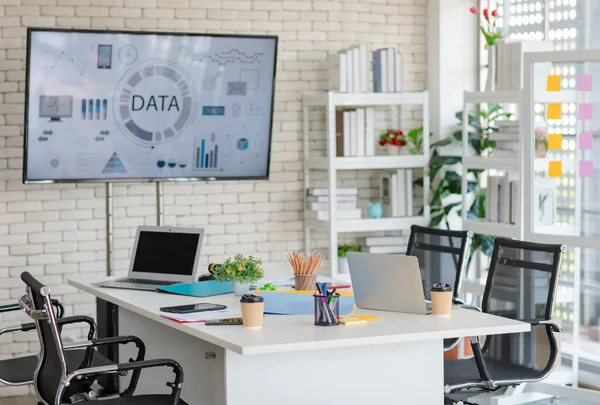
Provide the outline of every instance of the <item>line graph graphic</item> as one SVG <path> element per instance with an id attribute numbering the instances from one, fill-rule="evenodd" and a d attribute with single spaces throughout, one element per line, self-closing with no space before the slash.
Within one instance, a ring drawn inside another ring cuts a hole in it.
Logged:
<path id="1" fill-rule="evenodd" d="M 239 50 L 234 48 L 229 51 L 202 55 L 194 54 L 189 55 L 191 58 L 192 62 L 204 62 L 209 60 L 220 65 L 226 65 L 230 63 L 252 64 L 256 63 L 260 64 L 262 60 L 260 60 L 264 53 L 260 52 L 248 54 Z M 182 52 L 185 54 L 189 51 L 185 47 Z"/>
<path id="2" fill-rule="evenodd" d="M 39 118 L 50 118 L 51 121 L 59 121 L 63 118 L 68 118 L 72 117 L 73 101 L 73 97 L 69 96 L 58 96 L 40 95 L 39 100 Z"/>
<path id="3" fill-rule="evenodd" d="M 75 57 L 64 51 L 54 55 L 52 53 L 48 47 L 44 49 L 46 54 L 47 68 L 49 74 L 56 74 L 56 72 L 66 73 L 70 75 L 76 74 L 81 77 L 84 76 L 88 64 L 95 59 L 95 46 L 91 46 L 89 50 L 90 54 L 86 55 L 82 54 Z M 79 56 L 79 60 L 75 58 Z"/>

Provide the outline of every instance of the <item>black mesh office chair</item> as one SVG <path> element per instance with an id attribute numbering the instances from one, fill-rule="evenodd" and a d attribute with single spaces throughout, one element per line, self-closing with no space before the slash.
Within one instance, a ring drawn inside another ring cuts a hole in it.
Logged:
<path id="1" fill-rule="evenodd" d="M 29 384 L 33 382 L 34 373 L 37 362 L 37 357 L 33 355 L 0 360 L 0 382 L 4 384 L 13 386 Z M 95 338 L 96 328 L 93 318 L 85 316 L 75 316 L 63 318 L 64 312 L 64 307 L 59 301 L 55 299 L 51 300 L 59 328 L 68 324 L 85 323 L 88 325 L 88 339 Z M 84 350 L 72 350 L 67 353 L 67 357 L 70 364 L 87 364 L 88 356 L 92 355 Z M 18 325 L 6 327 L 0 330 L 0 336 L 9 333 L 27 332 L 35 329 L 35 323 L 31 322 Z M 21 310 L 19 303 L 0 306 L 0 313 L 4 313 Z M 93 359 L 92 365 L 97 365 L 110 364 L 110 362 L 101 355 Z"/>
<path id="2" fill-rule="evenodd" d="M 518 241 L 502 238 L 496 238 L 482 303 L 483 312 L 526 322 L 532 325 L 532 332 L 513 334 L 487 336 L 482 348 L 477 338 L 471 338 L 474 357 L 470 359 L 448 360 L 444 362 L 445 384 L 445 394 L 453 393 L 468 389 L 494 390 L 523 383 L 540 381 L 548 376 L 554 368 L 559 356 L 555 334 L 562 330 L 551 318 L 560 271 L 562 254 L 567 250 L 564 245 L 550 245 Z"/>
<path id="3" fill-rule="evenodd" d="M 459 298 L 460 288 L 469 252 L 471 233 L 467 231 L 454 231 L 430 228 L 412 225 L 406 255 L 417 256 L 419 259 L 419 263 L 425 296 L 428 301 L 430 297 L 430 287 L 437 283 L 444 283 L 454 286 L 454 302 L 460 304 L 465 303 Z"/>
<path id="4" fill-rule="evenodd" d="M 76 344 L 64 345 L 62 341 L 56 317 L 51 308 L 50 290 L 33 277 L 29 272 L 23 272 L 20 277 L 26 285 L 26 295 L 19 300 L 21 306 L 30 317 L 34 320 L 40 341 L 41 348 L 35 374 L 34 387 L 40 400 L 46 405 L 69 403 L 72 395 L 82 392 L 82 385 L 86 385 L 100 377 L 107 374 L 133 371 L 129 386 L 116 398 L 102 400 L 102 405 L 186 405 L 184 401 L 179 398 L 183 379 L 183 370 L 177 362 L 168 359 L 142 360 L 145 352 L 143 344 L 139 338 L 132 336 L 115 337 L 96 339 Z M 116 364 L 87 368 L 72 368 L 66 357 L 66 348 L 94 348 L 101 345 L 118 344 L 126 344 L 132 342 L 139 347 L 137 360 L 130 359 L 130 363 Z M 135 390 L 141 369 L 165 366 L 172 368 L 175 375 L 175 382 L 166 384 L 172 389 L 171 395 L 146 395 L 132 396 Z"/>
<path id="5" fill-rule="evenodd" d="M 417 256 L 419 260 L 419 264 L 425 297 L 430 300 L 430 288 L 433 284 L 442 283 L 452 285 L 454 289 L 453 300 L 455 304 L 465 304 L 459 297 L 460 287 L 467 262 L 472 234 L 467 231 L 455 231 L 430 228 L 412 225 L 406 255 Z M 462 338 L 444 339 L 444 350 L 448 351 L 456 346 Z"/>

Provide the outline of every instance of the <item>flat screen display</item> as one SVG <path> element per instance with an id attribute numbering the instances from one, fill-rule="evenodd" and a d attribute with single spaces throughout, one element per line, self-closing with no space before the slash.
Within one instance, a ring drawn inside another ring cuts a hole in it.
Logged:
<path id="1" fill-rule="evenodd" d="M 65 30 L 30 28 L 28 32 L 26 94 L 24 182 L 74 181 L 259 179 L 268 178 L 269 170 L 277 37 Z"/>
<path id="2" fill-rule="evenodd" d="M 133 265 L 132 272 L 155 273 L 161 274 L 184 275 L 192 275 L 194 271 L 194 266 L 200 235 L 196 233 L 153 232 L 141 231 L 139 237 Z"/>

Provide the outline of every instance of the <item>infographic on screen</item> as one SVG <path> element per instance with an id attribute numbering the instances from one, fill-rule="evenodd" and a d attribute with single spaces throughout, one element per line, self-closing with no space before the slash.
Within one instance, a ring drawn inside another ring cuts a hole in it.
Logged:
<path id="1" fill-rule="evenodd" d="M 196 178 L 205 179 L 232 178 L 265 178 L 268 174 L 275 69 L 276 39 L 268 37 L 170 35 L 47 31 L 32 31 L 29 47 L 28 110 L 26 122 L 26 181 Z"/>

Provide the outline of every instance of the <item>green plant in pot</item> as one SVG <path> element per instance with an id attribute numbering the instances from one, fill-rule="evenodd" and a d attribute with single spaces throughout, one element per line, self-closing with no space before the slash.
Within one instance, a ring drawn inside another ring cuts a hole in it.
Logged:
<path id="1" fill-rule="evenodd" d="M 222 265 L 215 268 L 212 272 L 214 279 L 220 282 L 232 282 L 235 296 L 240 296 L 249 292 L 251 284 L 263 278 L 264 274 L 262 267 L 262 260 L 251 256 L 246 257 L 240 254 L 238 254 L 232 258 L 228 258 Z"/>
<path id="2" fill-rule="evenodd" d="M 347 258 L 346 256 L 348 252 L 360 252 L 360 248 L 358 245 L 344 244 L 338 246 L 338 273 L 348 273 L 349 271 Z"/>
<path id="3" fill-rule="evenodd" d="M 462 142 L 462 132 L 463 112 L 459 110 L 456 114 L 460 127 L 452 135 L 430 144 L 429 176 L 430 180 L 430 200 L 431 218 L 429 226 L 434 227 L 442 226 L 446 229 L 450 229 L 448 217 L 453 214 L 461 216 L 462 172 L 457 165 L 462 163 L 462 156 L 442 155 L 439 148 Z M 510 118 L 511 114 L 503 112 L 500 105 L 490 103 L 487 110 L 481 110 L 468 115 L 468 137 L 467 144 L 474 156 L 490 156 L 496 146 L 496 142 L 489 139 L 490 134 L 499 130 L 494 124 L 497 120 Z M 486 190 L 479 187 L 484 170 L 470 169 L 467 172 L 467 193 L 473 198 L 466 214 L 468 219 L 480 220 L 485 218 L 485 208 Z M 479 251 L 490 257 L 493 247 L 493 238 L 487 235 L 475 234 L 472 239 L 469 264 L 475 252 Z M 414 153 L 420 153 L 419 149 L 422 145 L 422 127 L 408 132 L 408 138 L 409 152 Z M 423 177 L 414 181 L 415 185 L 423 187 Z"/>

